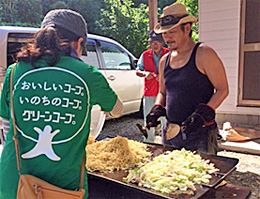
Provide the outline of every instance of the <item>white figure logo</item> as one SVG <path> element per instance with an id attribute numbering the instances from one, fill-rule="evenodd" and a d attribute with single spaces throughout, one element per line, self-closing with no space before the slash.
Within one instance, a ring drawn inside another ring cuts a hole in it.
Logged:
<path id="1" fill-rule="evenodd" d="M 77 74 L 67 69 L 55 67 L 44 67 L 28 71 L 20 76 L 14 86 L 13 94 L 19 90 L 22 94 L 22 98 L 14 98 L 15 102 L 18 104 L 29 107 L 28 111 L 26 113 L 26 121 L 33 127 L 32 131 L 24 130 L 26 123 L 21 123 L 16 125 L 16 128 L 21 135 L 25 138 L 36 143 L 32 149 L 24 153 L 21 157 L 25 159 L 35 158 L 41 155 L 44 155 L 52 161 L 60 161 L 62 157 L 57 155 L 59 152 L 54 150 L 53 146 L 56 144 L 61 144 L 69 142 L 77 136 L 82 130 L 84 128 L 88 118 L 89 113 L 90 99 L 88 86 L 84 80 Z M 55 75 L 59 74 L 64 77 L 53 81 L 51 80 L 41 81 L 41 77 L 43 73 L 51 77 L 55 71 Z M 78 108 L 80 101 L 84 102 L 83 106 L 84 116 L 77 117 L 77 113 L 81 112 L 82 108 Z M 54 106 L 56 111 L 51 114 L 50 111 L 40 110 L 48 106 Z M 23 117 L 24 109 L 17 109 L 16 114 Z M 63 97 L 54 97 L 51 101 L 52 94 L 58 92 Z M 73 125 L 73 121 L 69 123 L 72 119 L 72 115 L 75 116 L 74 120 L 77 121 L 77 125 Z M 31 135 L 35 132 L 38 133 L 38 139 L 36 139 Z M 42 93 L 43 98 L 30 93 L 38 93 Z M 54 140 L 54 138 L 58 133 L 60 138 Z M 69 133 L 66 133 L 68 124 L 70 128 Z M 67 83 L 67 79 L 71 79 L 71 83 Z M 30 79 L 40 79 L 35 82 Z M 49 104 L 45 104 L 47 100 L 45 99 L 49 99 Z M 38 112 L 36 111 L 39 105 L 40 108 Z M 43 126 L 39 127 L 40 123 L 43 123 Z M 73 100 L 70 101 L 69 94 Z M 78 99 L 74 99 L 75 95 Z M 54 121 L 50 121 L 52 117 Z"/>
<path id="2" fill-rule="evenodd" d="M 50 125 L 46 125 L 48 126 L 45 126 L 43 131 L 39 128 L 38 127 L 34 127 L 34 130 L 39 134 L 39 138 L 37 143 L 36 144 L 33 149 L 26 153 L 22 155 L 22 158 L 33 158 L 43 154 L 44 155 L 45 155 L 50 159 L 54 161 L 58 161 L 61 159 L 55 153 L 52 147 L 52 140 L 56 134 L 57 134 L 61 131 L 59 129 L 54 131 L 55 132 L 51 132 L 52 130 L 51 126 Z"/>

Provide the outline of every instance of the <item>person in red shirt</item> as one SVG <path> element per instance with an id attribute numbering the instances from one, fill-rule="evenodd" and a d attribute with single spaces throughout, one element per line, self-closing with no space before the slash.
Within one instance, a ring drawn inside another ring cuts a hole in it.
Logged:
<path id="1" fill-rule="evenodd" d="M 162 34 L 157 34 L 152 30 L 149 34 L 150 49 L 147 50 L 142 53 L 138 61 L 137 66 L 136 75 L 140 77 L 144 77 L 144 90 L 143 107 L 144 121 L 144 125 L 148 125 L 146 123 L 146 117 L 147 115 L 150 111 L 154 104 L 157 95 L 159 90 L 159 78 L 158 69 L 159 61 L 163 55 L 164 55 L 169 52 L 169 49 L 163 47 L 164 42 L 162 36 Z M 154 142 L 155 136 L 155 128 L 149 128 L 151 129 L 147 130 L 148 134 L 148 138 L 145 138 L 144 141 L 150 142 Z M 165 119 L 161 118 L 161 123 L 164 123 Z"/>

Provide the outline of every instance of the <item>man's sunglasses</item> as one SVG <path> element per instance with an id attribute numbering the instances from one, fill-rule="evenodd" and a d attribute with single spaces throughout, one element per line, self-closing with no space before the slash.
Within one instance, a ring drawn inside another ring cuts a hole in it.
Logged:
<path id="1" fill-rule="evenodd" d="M 162 27 L 163 26 L 174 25 L 178 23 L 180 20 L 181 19 L 189 15 L 185 15 L 180 17 L 175 17 L 171 15 L 167 15 L 167 16 L 162 17 L 158 19 L 158 23 L 160 23 Z"/>

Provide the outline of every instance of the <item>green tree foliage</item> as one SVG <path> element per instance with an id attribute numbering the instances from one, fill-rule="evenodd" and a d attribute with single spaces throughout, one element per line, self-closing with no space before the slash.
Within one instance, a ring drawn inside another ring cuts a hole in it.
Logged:
<path id="1" fill-rule="evenodd" d="M 97 30 L 96 25 L 96 21 L 99 21 L 101 18 L 101 9 L 106 7 L 103 1 L 97 0 L 68 0 L 67 3 L 71 9 L 76 11 L 82 14 L 82 15 L 85 19 L 87 21 L 88 31 L 90 33 L 96 34 L 100 34 L 100 30 Z"/>
<path id="2" fill-rule="evenodd" d="M 166 6 L 168 6 L 176 2 L 181 3 L 185 6 L 189 15 L 193 15 L 194 16 L 198 19 L 198 0 L 157 0 L 158 10 L 158 16 L 161 16 L 163 12 L 163 8 Z M 192 37 L 196 42 L 198 39 L 198 22 L 197 22 L 193 24 L 192 28 L 193 34 L 192 33 Z M 134 0 L 132 1 L 136 4 L 134 5 L 140 5 L 138 4 L 143 3 L 148 4 L 148 0 Z"/>
<path id="3" fill-rule="evenodd" d="M 148 12 L 148 0 L 57 0 L 0 0 L 0 25 L 5 25 L 28 26 L 39 27 L 41 21 L 46 13 L 51 10 L 57 8 L 69 8 L 78 12 L 81 13 L 86 20 L 88 25 L 88 32 L 91 33 L 107 36 L 118 41 L 133 53 L 137 57 L 139 57 L 141 53 L 149 47 L 148 36 L 149 21 Z M 189 14 L 198 17 L 198 0 L 157 0 L 158 8 L 158 16 L 162 15 L 162 9 L 166 6 L 170 5 L 176 1 L 183 3 L 186 7 Z M 193 37 L 196 41 L 198 38 L 198 22 L 192 25 Z"/>
<path id="4" fill-rule="evenodd" d="M 1 0 L 0 3 L 0 10 L 1 10 L 0 14 L 1 24 L 4 25 L 31 26 L 39 26 L 40 23 L 42 19 L 42 15 L 41 12 L 35 12 L 37 9 L 37 11 L 41 11 L 42 9 L 40 0 L 25 0 L 27 1 L 19 0 Z"/>
<path id="5" fill-rule="evenodd" d="M 130 0 L 124 0 L 120 1 L 116 0 L 104 0 L 106 8 L 101 10 L 102 19 L 97 22 L 97 30 L 100 30 L 100 34 L 110 37 L 119 41 L 123 45 L 127 47 L 134 55 L 138 57 L 148 46 L 147 37 L 148 39 L 148 24 L 149 20 L 148 15 L 147 5 L 141 3 L 137 9 L 133 7 L 134 3 Z"/>
<path id="6" fill-rule="evenodd" d="M 21 23 L 29 23 L 30 21 L 30 24 L 37 26 L 41 23 L 42 17 L 42 13 L 36 11 L 41 11 L 42 9 L 41 1 L 39 0 L 30 0 L 22 1 L 24 0 L 19 0 L 16 5 L 15 7 L 17 11 L 16 21 L 18 21 Z"/>
<path id="7" fill-rule="evenodd" d="M 157 5 L 159 10 L 162 10 L 163 7 L 170 5 L 176 1 L 177 0 L 157 0 Z M 140 6 L 138 5 L 142 3 L 147 5 L 148 4 L 148 0 L 133 0 L 133 1 L 135 5 L 136 6 Z"/>
<path id="8" fill-rule="evenodd" d="M 53 3 L 50 5 L 51 10 L 52 9 L 68 9 L 69 7 L 66 2 L 62 1 L 57 1 Z"/>
<path id="9" fill-rule="evenodd" d="M 17 5 L 18 0 L 1 0 L 0 3 L 0 16 L 1 22 L 12 23 L 14 23 L 16 19 L 17 14 L 17 10 L 15 9 L 16 3 Z"/>
<path id="10" fill-rule="evenodd" d="M 51 0 L 41 0 L 42 8 L 42 15 L 45 16 L 47 12 L 48 12 L 50 8 L 49 9 L 50 1 Z"/>

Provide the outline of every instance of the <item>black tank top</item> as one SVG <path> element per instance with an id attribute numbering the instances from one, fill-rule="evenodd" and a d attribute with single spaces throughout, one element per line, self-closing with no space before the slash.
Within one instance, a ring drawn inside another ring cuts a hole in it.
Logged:
<path id="1" fill-rule="evenodd" d="M 207 103 L 212 96 L 214 92 L 214 88 L 207 76 L 201 73 L 197 68 L 195 60 L 196 52 L 198 47 L 201 43 L 196 43 L 193 50 L 190 58 L 187 64 L 180 68 L 176 69 L 173 69 L 169 66 L 171 53 L 167 56 L 164 72 L 164 82 L 166 86 L 166 112 L 167 118 L 169 122 L 174 123 L 180 124 L 187 119 L 188 116 L 194 112 L 199 103 Z"/>

